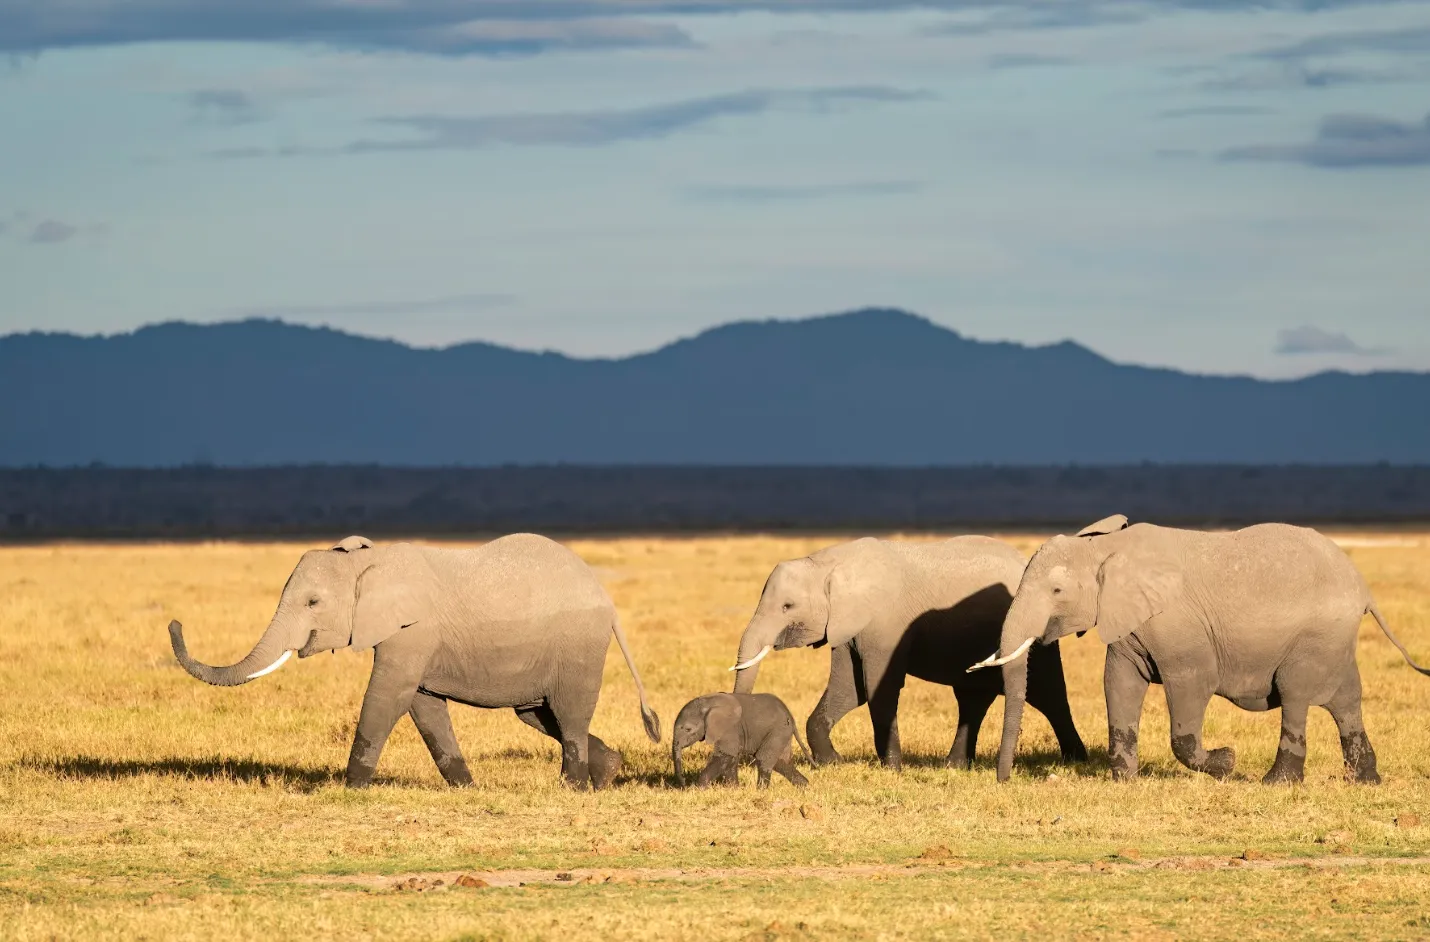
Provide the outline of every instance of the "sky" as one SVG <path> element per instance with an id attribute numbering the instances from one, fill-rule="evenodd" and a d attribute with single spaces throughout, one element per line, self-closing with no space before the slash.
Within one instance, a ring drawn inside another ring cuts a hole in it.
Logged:
<path id="1" fill-rule="evenodd" d="M 732 320 L 803 317 L 867 306 L 903 307 L 974 338 L 1044 343 L 1073 339 L 1117 361 L 1284 378 L 1331 368 L 1430 370 L 1430 3 L 1047 0 L 907 4 L 865 0 L 0 0 L 0 334 L 38 329 L 109 334 L 156 322 L 273 317 L 431 346 L 475 339 L 586 356 L 626 355 Z"/>

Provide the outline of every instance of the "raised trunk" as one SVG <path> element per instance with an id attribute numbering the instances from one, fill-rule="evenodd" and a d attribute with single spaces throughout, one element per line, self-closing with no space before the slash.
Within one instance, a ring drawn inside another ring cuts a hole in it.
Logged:
<path id="1" fill-rule="evenodd" d="M 177 621 L 171 621 L 169 628 L 172 648 L 178 661 L 191 676 L 210 684 L 224 686 L 241 685 L 275 667 L 290 649 L 287 634 L 276 616 L 250 653 L 239 662 L 225 667 L 214 667 L 202 663 L 189 656 L 182 632 L 182 625 Z"/>
<path id="2" fill-rule="evenodd" d="M 1022 655 L 1002 665 L 1002 670 L 1005 700 L 1004 724 L 997 765 L 997 781 L 1003 782 L 1009 779 L 1021 727 L 1021 721 L 1026 700 L 1029 653 L 1025 650 Z M 1015 652 L 1028 640 L 1040 638 L 1047 623 L 1047 614 L 1030 607 L 1025 599 L 1021 605 L 1016 597 L 1004 623 L 1000 645 L 1000 656 L 1005 657 Z"/>
<path id="3" fill-rule="evenodd" d="M 752 693 L 759 670 L 759 664 L 756 660 L 767 647 L 772 646 L 777 632 L 764 629 L 762 625 L 752 622 L 743 633 L 739 647 L 737 665 L 756 661 L 742 670 L 737 670 L 734 688 L 734 693 Z"/>

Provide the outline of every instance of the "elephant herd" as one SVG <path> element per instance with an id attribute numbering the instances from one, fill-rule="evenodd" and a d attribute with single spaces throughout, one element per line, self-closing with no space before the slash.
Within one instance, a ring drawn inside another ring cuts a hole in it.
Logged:
<path id="1" fill-rule="evenodd" d="M 1251 711 L 1281 710 L 1281 737 L 1267 783 L 1303 779 L 1308 708 L 1324 706 L 1337 724 L 1347 773 L 1359 782 L 1377 782 L 1376 758 L 1364 728 L 1355 645 L 1361 618 L 1369 613 L 1414 669 L 1424 674 L 1389 628 L 1358 571 L 1335 543 L 1311 529 L 1266 523 L 1231 532 L 1203 532 L 1129 523 L 1119 514 L 1043 544 L 1030 560 L 1000 541 L 976 535 L 923 544 L 863 538 L 776 565 L 739 644 L 734 693 L 699 696 L 684 707 L 674 726 L 673 759 L 680 779 L 682 749 L 703 738 L 716 748 L 700 783 L 734 782 L 739 760 L 754 759 L 763 786 L 774 770 L 798 785 L 807 781 L 792 765 L 791 737 L 817 765 L 838 760 L 830 731 L 851 709 L 868 704 L 879 761 L 896 770 L 901 764 L 897 717 L 901 689 L 909 675 L 953 688 L 959 716 L 947 764 L 969 768 L 983 718 L 998 695 L 1006 698 L 996 777 L 1009 778 L 1026 702 L 1049 719 L 1065 761 L 1088 757 L 1070 714 L 1058 641 L 1094 629 L 1106 646 L 1104 684 L 1113 779 L 1137 775 L 1139 719 L 1149 684 L 1163 686 L 1170 715 L 1172 753 L 1188 768 L 1222 778 L 1233 771 L 1235 752 L 1202 745 L 1203 716 L 1213 695 Z M 214 685 L 238 685 L 271 673 L 290 658 L 343 648 L 375 650 L 344 781 L 355 788 L 369 784 L 390 731 L 409 714 L 447 783 L 459 786 L 473 781 L 447 713 L 449 701 L 485 708 L 505 708 L 561 744 L 563 780 L 576 788 L 606 788 L 622 768 L 622 755 L 589 732 L 610 639 L 614 635 L 635 683 L 646 733 L 654 743 L 662 737 L 612 601 L 592 571 L 570 550 L 541 536 L 517 533 L 470 550 L 400 544 L 378 546 L 359 536 L 304 554 L 288 580 L 271 623 L 250 653 L 233 666 L 213 668 L 190 657 L 178 621 L 168 626 L 175 657 L 191 675 Z M 753 690 L 760 663 L 770 652 L 795 647 L 829 647 L 829 682 L 806 724 L 807 748 L 783 702 Z"/>

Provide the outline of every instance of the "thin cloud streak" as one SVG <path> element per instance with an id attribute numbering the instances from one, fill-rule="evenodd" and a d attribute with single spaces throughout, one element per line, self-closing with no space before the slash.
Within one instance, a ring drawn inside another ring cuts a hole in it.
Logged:
<path id="1" fill-rule="evenodd" d="M 67 242 L 79 233 L 79 228 L 64 222 L 53 219 L 46 219 L 37 224 L 31 231 L 28 241 L 33 244 L 56 244 Z"/>
<path id="2" fill-rule="evenodd" d="M 1430 113 L 1419 125 L 1373 115 L 1355 114 L 1329 115 L 1322 121 L 1314 141 L 1297 144 L 1267 144 L 1233 148 L 1222 153 L 1222 159 L 1229 161 L 1275 161 L 1297 163 L 1316 168 L 1341 169 L 1430 166 Z"/>
<path id="3" fill-rule="evenodd" d="M 1362 347 L 1344 333 L 1327 331 L 1310 325 L 1279 331 L 1275 352 L 1279 355 L 1319 355 L 1332 354 L 1362 356 L 1380 356 L 1389 351 Z"/>
<path id="4" fill-rule="evenodd" d="M 752 90 L 621 110 L 554 113 L 522 113 L 468 117 L 437 115 L 397 116 L 375 119 L 374 124 L 417 132 L 418 136 L 406 139 L 361 139 L 336 148 L 310 148 L 290 147 L 272 150 L 244 147 L 210 151 L 206 157 L 236 159 L 264 156 L 307 156 L 337 153 L 355 155 L 389 152 L 471 150 L 495 146 L 541 146 L 592 147 L 627 141 L 663 138 L 708 124 L 720 118 L 757 115 L 776 110 L 823 114 L 851 107 L 932 100 L 936 96 L 924 91 L 899 89 L 883 86 L 851 86 L 793 90 Z"/>
<path id="5" fill-rule="evenodd" d="M 361 50 L 397 50 L 433 55 L 524 55 L 554 51 L 690 46 L 691 37 L 661 18 L 745 13 L 806 14 L 940 10 L 984 18 L 936 25 L 928 30 L 935 35 L 980 35 L 999 32 L 1078 28 L 1133 23 L 1180 10 L 1233 13 L 1265 8 L 1239 0 L 1058 0 L 823 0 L 503 0 L 388 0 L 379 4 L 360 0 L 257 0 L 220 4 L 207 0 L 0 0 L 0 53 L 31 53 L 52 49 L 172 42 L 260 42 L 318 44 Z M 1355 9 L 1366 0 L 1284 0 L 1269 5 L 1292 10 Z"/>
<path id="6" fill-rule="evenodd" d="M 755 185 L 706 185 L 690 187 L 686 192 L 695 200 L 714 202 L 765 203 L 809 201 L 845 197 L 892 196 L 913 194 L 925 190 L 925 184 L 916 181 L 892 180 L 888 181 L 865 181 L 829 184 Z"/>

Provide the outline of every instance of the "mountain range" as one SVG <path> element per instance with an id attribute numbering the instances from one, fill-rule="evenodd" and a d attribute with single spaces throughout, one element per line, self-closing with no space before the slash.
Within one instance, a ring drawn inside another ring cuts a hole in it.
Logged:
<path id="1" fill-rule="evenodd" d="M 905 311 L 867 309 L 797 321 L 746 321 L 721 326 L 650 352 L 617 359 L 584 359 L 473 342 L 435 350 L 264 319 L 208 325 L 166 323 L 104 338 L 33 332 L 0 339 L 0 466 L 109 464 L 119 466 L 342 464 L 425 466 L 529 464 L 870 465 L 1217 463 L 1238 464 L 1430 463 L 1430 373 L 1326 373 L 1291 381 L 1201 375 L 1115 363 L 1073 342 L 1039 346 L 973 340 Z"/>

